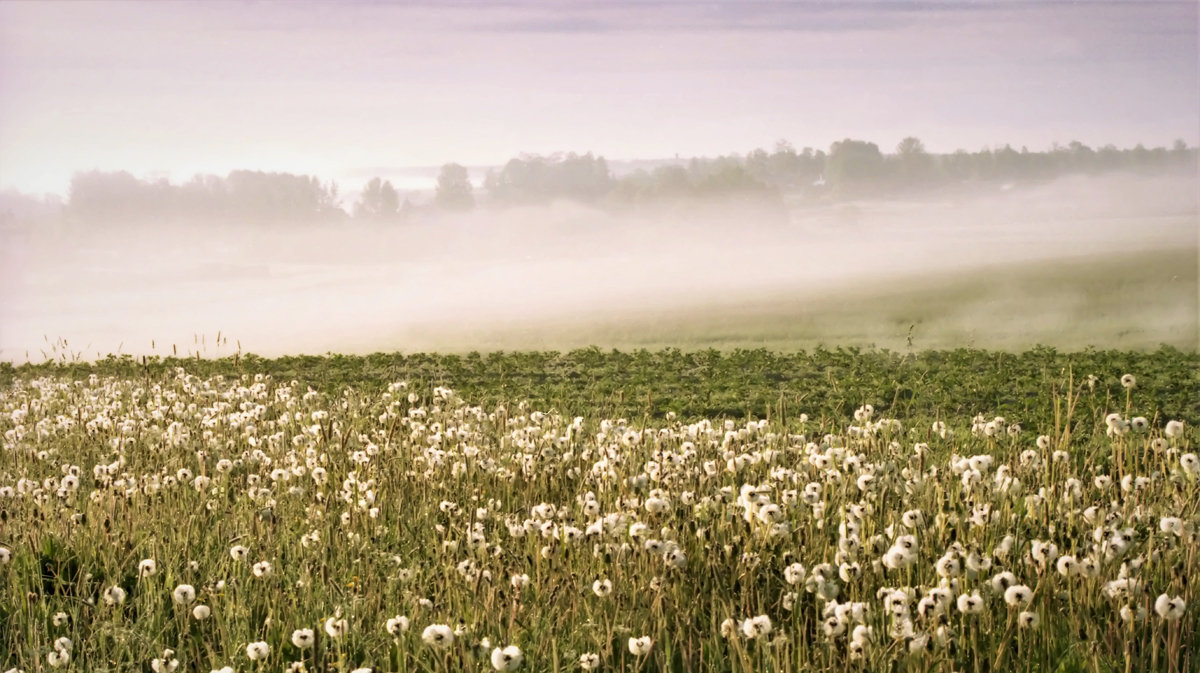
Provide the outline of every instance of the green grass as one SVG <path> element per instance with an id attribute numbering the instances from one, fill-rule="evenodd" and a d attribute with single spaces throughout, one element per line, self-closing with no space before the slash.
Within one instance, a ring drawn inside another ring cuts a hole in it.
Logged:
<path id="1" fill-rule="evenodd" d="M 766 348 L 774 350 L 810 349 L 820 345 L 919 350 L 966 347 L 1019 351 L 1040 345 L 1070 350 L 1092 347 L 1145 350 L 1164 344 L 1194 351 L 1200 344 L 1200 276 L 1196 249 L 1167 249 L 1037 262 L 1009 263 L 971 270 L 943 271 L 936 269 L 897 278 L 882 273 L 879 280 L 857 282 L 832 292 L 772 291 L 731 300 L 700 297 L 659 309 L 614 310 L 598 317 L 517 322 L 457 330 L 448 326 L 401 332 L 386 342 L 410 351 L 566 350 L 596 345 L 605 348 L 662 348 L 705 349 Z"/>
<path id="2" fill-rule="evenodd" d="M 12 553 L 0 572 L 0 667 L 45 671 L 57 637 L 71 638 L 71 671 L 149 670 L 168 647 L 182 670 L 282 671 L 298 660 L 310 671 L 490 671 L 489 647 L 517 644 L 527 671 L 577 670 L 581 653 L 597 653 L 603 671 L 1057 671 L 1194 670 L 1199 663 L 1196 575 L 1200 482 L 1182 468 L 1200 422 L 1200 355 L 1175 349 L 1065 353 L 1045 348 L 1015 354 L 973 350 L 899 353 L 842 349 L 807 353 L 668 351 L 349 356 L 64 362 L 3 368 L 0 429 L 4 434 L 0 490 L 0 545 Z M 992 558 L 992 568 L 960 577 L 955 593 L 981 592 L 983 613 L 919 616 L 917 600 L 939 584 L 934 562 L 948 553 L 966 564 L 972 552 Z M 1003 569 L 1031 588 L 1038 629 L 1021 631 L 990 579 Z M 1096 576 L 1068 575 L 1024 561 L 1036 539 L 1097 563 Z M 881 546 L 898 545 L 902 512 L 922 510 L 926 523 L 914 528 L 916 563 L 902 572 L 879 566 Z M 894 633 L 879 592 L 908 586 L 912 634 Z M 725 638 L 722 623 L 762 615 L 774 624 L 768 639 Z M 867 604 L 862 617 L 845 616 L 845 634 L 825 634 L 834 583 L 840 600 Z M 672 543 L 687 556 L 677 569 L 627 533 L 635 521 L 648 525 L 644 537 Z M 424 627 L 460 622 L 466 631 L 443 653 L 420 641 Z M 1144 583 L 1144 595 L 1117 601 L 1103 587 L 1124 573 Z M 1164 622 L 1152 610 L 1160 593 L 1188 601 L 1182 619 Z M 750 486 L 762 489 L 788 528 L 770 528 L 760 503 L 738 497 Z M 620 522 L 599 537 L 573 542 L 562 536 L 611 514 Z M 212 614 L 200 621 L 170 595 L 185 582 Z M 823 563 L 835 564 L 826 580 L 789 584 L 785 569 L 797 562 L 811 578 Z M 1108 415 L 1148 422 L 1145 431 L 1109 436 Z M 964 486 L 969 456 L 991 456 L 977 485 Z M 859 662 L 848 634 L 855 625 L 874 630 Z M 316 648 L 300 651 L 290 639 L 302 627 L 316 630 Z M 655 642 L 648 657 L 630 655 L 627 639 L 645 635 Z M 341 615 L 350 629 L 340 641 L 324 634 L 326 620 Z M 384 630 L 387 618 L 407 615 L 413 628 L 394 637 Z M 261 640 L 271 648 L 266 662 L 249 662 L 245 647 Z M 1115 556 L 1096 545 L 1120 532 L 1128 542 Z M 1140 487 L 1102 486 L 1097 477 L 1147 479 Z M 128 592 L 124 604 L 106 606 L 103 592 L 114 585 Z M 1120 609 L 1149 608 L 1147 619 L 1124 625 Z M 598 577 L 613 580 L 613 594 L 600 598 L 590 588 Z M 1163 517 L 1180 517 L 1181 535 L 1159 530 Z M 155 559 L 158 574 L 138 578 L 140 560 Z M 813 503 L 788 493 L 822 484 Z M 943 642 L 911 653 L 913 635 Z M 1169 419 L 1185 421 L 1183 434 L 1163 436 Z M 270 561 L 273 573 L 257 577 L 249 564 Z M 528 574 L 530 584 L 516 591 L 508 578 Z M 234 544 L 250 549 L 244 562 L 230 557 Z M 563 515 L 538 514 L 540 503 L 553 504 Z M 1122 387 L 1123 374 L 1137 375 L 1136 388 Z M 543 525 L 558 526 L 559 537 L 542 535 Z"/>
<path id="3" fill-rule="evenodd" d="M 1200 598 L 1187 580 L 1199 573 L 1200 480 L 1183 469 L 1200 427 L 1200 354 L 1191 350 L 868 350 L 853 347 L 792 352 L 738 349 L 339 355 L 323 356 L 72 360 L 0 367 L 0 547 L 9 552 L 0 579 L 0 670 L 153 671 L 154 659 L 177 660 L 181 670 L 304 670 L 444 673 L 491 670 L 491 648 L 519 645 L 525 671 L 576 671 L 581 654 L 596 653 L 603 671 L 858 671 L 1007 673 L 1189 671 L 1200 665 Z M 990 569 L 960 576 L 955 594 L 981 593 L 981 614 L 920 615 L 918 600 L 940 585 L 936 562 L 948 554 L 965 565 L 974 553 L 992 559 Z M 1039 628 L 1023 631 L 990 580 L 1004 569 L 1030 588 Z M 1097 561 L 1095 576 L 1068 575 L 1026 561 L 1035 541 L 1052 541 L 1062 554 Z M 905 570 L 886 569 L 881 549 L 899 544 L 904 512 L 920 510 L 927 523 L 914 529 L 916 562 Z M 461 623 L 465 632 L 444 652 L 421 642 L 425 627 Z M 726 624 L 765 615 L 773 625 L 768 638 L 726 637 Z M 741 493 L 761 486 L 787 528 L 773 528 Z M 912 591 L 906 619 L 888 617 L 880 592 L 901 587 Z M 211 615 L 201 621 L 171 598 L 178 585 L 189 584 Z M 837 601 L 864 603 L 867 612 L 837 623 L 846 633 L 824 631 Z M 607 514 L 617 518 L 608 534 L 575 542 L 562 538 L 568 526 L 583 531 Z M 1163 621 L 1153 610 L 1160 594 L 1187 601 L 1182 619 Z M 1142 582 L 1143 594 L 1117 600 L 1104 587 L 1124 575 Z M 646 547 L 645 538 L 669 542 L 686 555 L 679 568 Z M 799 562 L 810 577 L 831 563 L 829 578 L 790 585 L 786 569 Z M 993 461 L 970 488 L 961 476 L 978 455 Z M 317 647 L 302 651 L 291 642 L 296 629 L 314 629 Z M 1112 414 L 1147 428 L 1113 436 L 1108 430 Z M 71 639 L 70 663 L 51 669 L 61 636 Z M 849 634 L 857 627 L 873 629 L 860 660 Z M 349 626 L 344 639 L 326 635 L 325 621 L 341 616 Z M 261 641 L 271 649 L 265 662 L 250 662 L 245 648 Z M 411 620 L 411 630 L 392 636 L 384 626 L 398 614 Z M 652 637 L 649 656 L 630 654 L 629 638 Z M 104 592 L 116 585 L 128 594 L 124 604 L 106 605 Z M 816 483 L 822 492 L 812 504 L 791 493 Z M 597 596 L 590 587 L 600 577 L 614 582 L 611 596 Z M 1120 610 L 1147 610 L 1145 620 L 1123 623 Z M 140 560 L 155 559 L 157 575 L 138 577 Z M 250 564 L 268 560 L 274 571 L 259 578 Z M 1180 535 L 1160 529 L 1168 517 L 1179 517 Z M 1183 421 L 1183 434 L 1165 437 L 1169 420 Z M 628 535 L 632 523 L 647 524 L 644 539 Z M 236 544 L 249 548 L 243 562 L 229 554 Z M 929 649 L 909 650 L 915 638 L 930 638 Z M 530 581 L 518 591 L 509 579 L 519 573 Z M 1126 547 L 1107 555 L 1118 531 Z M 543 502 L 563 515 L 536 514 Z"/>
<path id="4" fill-rule="evenodd" d="M 566 414 L 659 419 L 672 412 L 684 418 L 742 418 L 788 413 L 788 409 L 841 418 L 868 400 L 881 410 L 907 417 L 929 418 L 970 415 L 984 408 L 998 413 L 1027 415 L 1044 404 L 1044 396 L 1067 377 L 1099 376 L 1096 414 L 1122 395 L 1118 379 L 1124 372 L 1139 372 L 1142 390 L 1160 405 L 1165 415 L 1200 424 L 1200 353 L 1167 347 L 1151 351 L 1086 350 L 1072 353 L 1045 347 L 1017 353 L 971 349 L 906 352 L 845 348 L 792 352 L 735 349 L 603 351 L 597 348 L 560 352 L 335 355 L 262 358 L 251 356 L 219 359 L 111 357 L 94 363 L 55 361 L 17 366 L 0 364 L 0 385 L 37 376 L 84 378 L 91 374 L 149 381 L 161 379 L 180 366 L 198 375 L 235 377 L 263 374 L 335 395 L 347 386 L 375 394 L 396 379 L 423 386 L 448 385 L 481 404 L 522 400 Z"/>

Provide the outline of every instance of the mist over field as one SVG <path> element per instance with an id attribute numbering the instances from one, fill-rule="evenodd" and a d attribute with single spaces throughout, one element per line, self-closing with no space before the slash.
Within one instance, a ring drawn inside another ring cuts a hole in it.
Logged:
<path id="1" fill-rule="evenodd" d="M 968 307 L 928 296 L 929 283 L 1000 292 L 973 309 L 984 326 L 989 318 L 1021 325 L 1016 339 L 1011 330 L 977 330 L 972 345 L 1011 347 L 1062 343 L 1072 317 L 1063 315 L 1063 287 L 1073 287 L 1071 276 L 1042 288 L 1002 282 L 1029 262 L 1087 262 L 1100 277 L 1123 258 L 1155 250 L 1174 260 L 1197 249 L 1197 193 L 1190 177 L 1070 176 L 1036 187 L 953 197 L 821 204 L 790 209 L 790 221 L 770 220 L 739 206 L 618 213 L 570 202 L 453 214 L 407 225 L 352 221 L 335 224 L 290 225 L 255 223 L 136 226 L 113 222 L 8 232 L 3 243 L 3 306 L 0 310 L 0 355 L 10 360 L 40 359 L 60 337 L 68 351 L 90 358 L 105 353 L 229 355 L 240 350 L 264 355 L 382 350 L 512 348 L 669 343 L 668 326 L 689 342 L 695 326 L 722 319 L 728 342 L 753 345 L 763 321 L 762 302 L 778 304 L 777 318 L 794 320 L 811 311 L 819 316 L 798 346 L 837 339 L 835 324 L 823 335 L 819 300 L 869 300 L 908 285 L 930 301 L 929 319 L 963 312 Z M 1158 315 L 1146 316 L 1144 302 L 1113 306 L 1106 324 L 1132 346 L 1195 345 L 1198 296 L 1195 265 L 1183 265 L 1158 285 L 1146 285 Z M 879 307 L 868 304 L 841 318 L 864 326 L 851 342 L 893 344 L 908 325 L 877 325 Z"/>
<path id="2" fill-rule="evenodd" d="M 1197 10 L 1195 2 L 912 2 L 889 3 L 750 2 L 540 3 L 0 3 L 0 359 L 146 354 L 291 353 L 643 345 L 808 347 L 817 344 L 1030 347 L 1197 345 Z"/>

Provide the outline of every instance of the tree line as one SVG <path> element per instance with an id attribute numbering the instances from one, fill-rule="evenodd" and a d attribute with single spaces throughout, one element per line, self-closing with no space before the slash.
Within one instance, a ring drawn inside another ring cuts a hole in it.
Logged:
<path id="1" fill-rule="evenodd" d="M 785 194 L 814 199 L 857 199 L 933 190 L 961 185 L 1016 184 L 1043 181 L 1070 174 L 1094 174 L 1123 171 L 1147 174 L 1196 170 L 1197 150 L 1181 140 L 1169 147 L 1119 149 L 1110 145 L 1094 149 L 1077 141 L 1040 152 L 1006 147 L 938 154 L 927 152 L 920 139 L 909 137 L 886 155 L 875 143 L 850 138 L 833 143 L 827 151 L 807 147 L 799 150 L 782 140 L 771 150 L 757 149 L 745 154 L 658 162 L 617 176 L 604 157 L 587 154 L 522 155 L 488 171 L 479 189 L 472 184 L 467 167 L 453 163 L 442 166 L 431 198 L 414 203 L 385 179 L 375 177 L 365 184 L 357 201 L 347 210 L 339 195 L 338 185 L 312 176 L 244 170 L 233 171 L 226 176 L 199 175 L 182 184 L 136 178 L 128 172 L 81 171 L 73 176 L 63 211 L 70 219 L 148 219 L 326 221 L 347 219 L 398 220 L 423 211 L 465 211 L 479 206 L 498 207 L 568 200 L 615 208 L 681 202 L 701 204 L 727 200 L 781 208 Z"/>

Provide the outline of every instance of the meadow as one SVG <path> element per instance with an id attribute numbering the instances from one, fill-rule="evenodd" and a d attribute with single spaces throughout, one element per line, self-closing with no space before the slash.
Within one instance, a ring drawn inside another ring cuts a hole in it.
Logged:
<path id="1" fill-rule="evenodd" d="M 1200 664 L 1194 590 L 1200 498 L 1196 427 L 1200 420 L 1200 355 L 1179 349 L 1062 352 L 1044 347 L 1013 353 L 969 349 L 901 352 L 844 348 L 793 352 L 647 350 L 286 357 L 60 359 L 39 364 L 0 365 L 0 430 L 0 670 L 301 671 L 618 670 L 641 671 L 1188 671 Z"/>
<path id="2" fill-rule="evenodd" d="M 391 332 L 392 340 L 419 348 L 465 352 L 471 349 L 572 350 L 598 343 L 622 349 L 771 349 L 785 352 L 828 345 L 904 351 L 966 347 L 1020 352 L 1040 345 L 1076 351 L 1098 343 L 1114 349 L 1150 350 L 1164 344 L 1192 350 L 1200 343 L 1200 260 L 1193 242 L 1181 246 L 1101 252 L 1039 260 L 982 262 L 975 266 L 940 268 L 934 263 L 921 270 L 873 276 L 870 271 L 816 292 L 801 287 L 748 290 L 732 293 L 707 292 L 652 308 L 597 310 L 589 315 L 533 320 L 518 318 L 459 328 L 448 322 Z"/>

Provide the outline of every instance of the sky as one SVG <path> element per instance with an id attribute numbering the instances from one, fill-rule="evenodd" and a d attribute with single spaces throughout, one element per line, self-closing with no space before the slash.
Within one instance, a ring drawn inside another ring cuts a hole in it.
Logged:
<path id="1" fill-rule="evenodd" d="M 845 136 L 872 140 L 886 151 L 911 134 L 937 152 L 1010 144 L 1037 150 L 1076 139 L 1094 146 L 1168 145 L 1177 138 L 1200 143 L 1197 2 L 1109 2 L 490 2 L 66 2 L 4 0 L 0 2 L 0 188 L 65 194 L 71 173 L 80 170 L 128 170 L 139 177 L 179 179 L 242 168 L 305 173 L 350 184 L 415 166 L 499 164 L 522 152 L 593 151 L 614 160 L 723 154 L 773 146 L 778 139 L 822 149 Z"/>

